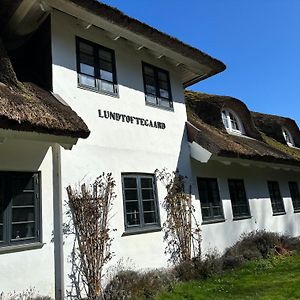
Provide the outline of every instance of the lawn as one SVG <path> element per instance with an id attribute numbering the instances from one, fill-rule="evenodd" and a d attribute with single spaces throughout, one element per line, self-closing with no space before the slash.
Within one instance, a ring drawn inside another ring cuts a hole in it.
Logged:
<path id="1" fill-rule="evenodd" d="M 265 260 L 250 262 L 238 270 L 226 272 L 222 275 L 213 277 L 207 280 L 201 281 L 196 281 L 176 284 L 172 292 L 161 294 L 155 300 L 175 300 L 218 299 L 262 299 L 266 300 L 281 299 L 300 299 L 300 255 L 296 255 L 289 257 L 276 257 Z"/>

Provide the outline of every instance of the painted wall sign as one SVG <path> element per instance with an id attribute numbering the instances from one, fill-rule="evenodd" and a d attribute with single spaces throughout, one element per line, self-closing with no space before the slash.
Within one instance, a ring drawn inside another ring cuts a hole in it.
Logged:
<path id="1" fill-rule="evenodd" d="M 160 129 L 164 129 L 166 128 L 166 124 L 162 122 L 155 121 L 148 119 L 122 114 L 110 111 L 105 110 L 103 111 L 99 108 L 98 113 L 100 118 L 108 119 L 117 121 L 129 123 L 142 126 L 150 127 Z"/>

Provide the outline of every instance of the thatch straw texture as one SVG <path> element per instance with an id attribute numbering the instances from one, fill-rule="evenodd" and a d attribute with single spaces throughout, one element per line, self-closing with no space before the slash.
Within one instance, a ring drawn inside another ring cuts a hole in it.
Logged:
<path id="1" fill-rule="evenodd" d="M 257 129 L 255 125 L 251 114 L 245 105 L 239 100 L 233 98 L 206 94 L 188 91 L 186 94 L 186 102 L 188 117 L 188 121 L 199 130 L 196 130 L 188 124 L 188 134 L 190 142 L 194 141 L 213 154 L 219 156 L 248 159 L 277 163 L 300 165 L 300 150 L 294 149 L 289 147 L 285 144 L 280 143 L 264 134 Z M 228 134 L 224 128 L 221 117 L 221 111 L 223 107 L 227 107 L 233 109 L 239 116 L 246 130 L 246 136 L 239 136 Z"/>
<path id="2" fill-rule="evenodd" d="M 82 138 L 86 138 L 90 133 L 86 125 L 83 121 L 70 107 L 63 104 L 56 99 L 50 92 L 43 89 L 32 83 L 23 83 L 19 82 L 14 71 L 11 63 L 0 38 L 0 128 L 24 131 L 31 131 L 55 135 Z"/>

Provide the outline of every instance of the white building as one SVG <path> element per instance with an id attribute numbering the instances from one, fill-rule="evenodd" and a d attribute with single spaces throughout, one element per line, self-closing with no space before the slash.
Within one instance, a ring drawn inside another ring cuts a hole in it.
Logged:
<path id="1" fill-rule="evenodd" d="M 221 116 L 223 109 L 202 110 L 195 119 L 189 117 L 188 126 L 184 92 L 186 87 L 224 70 L 224 64 L 200 51 L 94 0 L 20 0 L 12 2 L 4 0 L 1 9 L 1 35 L 18 78 L 21 82 L 34 82 L 24 89 L 13 75 L 5 51 L 0 49 L 0 59 L 9 67 L 0 69 L 0 161 L 0 197 L 3 213 L 0 220 L 0 291 L 7 292 L 35 287 L 41 294 L 62 298 L 65 288 L 69 288 L 68 275 L 71 267 L 67 260 L 72 244 L 68 239 L 62 248 L 62 202 L 67 199 L 65 188 L 82 180 L 92 180 L 103 172 L 112 172 L 116 183 L 116 198 L 113 208 L 113 227 L 118 230 L 114 233 L 113 250 L 116 254 L 112 263 L 122 258 L 128 258 L 139 268 L 167 266 L 161 227 L 166 215 L 160 206 L 166 190 L 154 177 L 154 169 L 179 170 L 191 179 L 197 216 L 203 220 L 203 248 L 218 247 L 220 251 L 235 241 L 242 232 L 258 229 L 265 229 L 299 235 L 298 215 L 294 213 L 288 186 L 289 181 L 299 184 L 300 159 L 298 149 L 293 156 L 287 153 L 289 148 L 278 150 L 263 141 L 251 118 L 246 120 L 247 107 L 239 116 L 241 103 L 234 101 L 224 106 L 223 121 L 227 118 L 230 124 L 228 129 L 244 137 L 230 135 L 224 130 L 220 133 L 216 127 L 223 124 Z M 233 216 L 227 178 L 244 180 L 249 208 Z M 278 181 L 283 189 L 285 215 L 273 216 L 266 181 Z M 290 146 L 299 146 L 299 128 L 288 122 L 282 128 Z M 198 187 L 202 184 L 216 187 L 219 183 L 220 198 L 200 196 L 200 206 Z M 263 146 L 257 156 L 248 149 L 258 146 L 248 144 L 256 139 Z M 215 124 L 203 118 L 206 113 L 220 120 Z M 216 211 L 211 213 L 211 199 L 217 200 Z M 237 122 L 230 120 L 232 114 L 236 114 Z M 299 201 L 295 187 L 294 202 Z M 54 229 L 54 243 L 50 242 Z"/>

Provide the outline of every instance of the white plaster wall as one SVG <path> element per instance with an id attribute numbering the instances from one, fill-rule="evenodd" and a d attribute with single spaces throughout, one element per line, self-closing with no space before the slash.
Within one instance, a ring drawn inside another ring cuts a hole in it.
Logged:
<path id="1" fill-rule="evenodd" d="M 269 167 L 264 168 L 254 167 L 245 167 L 234 163 L 228 166 L 215 161 L 210 161 L 206 164 L 202 164 L 192 159 L 193 183 L 195 200 L 194 203 L 197 209 L 196 213 L 200 220 L 202 220 L 198 189 L 197 184 L 197 177 L 206 177 L 217 178 L 225 216 L 225 222 L 210 224 L 202 224 L 203 241 L 202 246 L 204 251 L 215 248 L 221 251 L 235 243 L 239 238 L 242 233 L 249 232 L 255 230 L 263 230 L 277 232 L 293 236 L 300 236 L 300 213 L 294 213 L 288 185 L 288 181 L 297 181 L 300 187 L 300 173 L 291 171 L 275 170 Z M 232 211 L 227 179 L 243 179 L 245 186 L 247 196 L 249 200 L 250 212 L 252 217 L 249 219 L 233 221 Z M 286 214 L 284 215 L 273 216 L 267 181 L 278 181 L 285 206 Z"/>
<path id="2" fill-rule="evenodd" d="M 0 253 L 0 292 L 8 293 L 13 291 L 20 292 L 33 288 L 42 295 L 54 296 L 54 266 L 53 257 L 54 253 L 52 241 L 53 215 L 52 172 L 52 155 L 50 145 L 35 141 L 8 139 L 5 143 L 0 145 L 0 171 L 41 171 L 42 215 L 42 242 L 46 244 L 40 249 L 17 252 L 4 254 Z"/>
<path id="3" fill-rule="evenodd" d="M 121 172 L 154 173 L 155 168 L 161 169 L 165 167 L 172 171 L 178 169 L 184 174 L 189 175 L 190 169 L 189 150 L 186 141 L 185 128 L 186 114 L 184 102 L 183 88 L 176 67 L 168 65 L 164 60 L 160 60 L 150 56 L 147 52 L 135 50 L 124 41 L 120 40 L 114 41 L 106 36 L 102 30 L 93 27 L 86 31 L 72 18 L 54 10 L 52 22 L 53 86 L 55 93 L 59 94 L 83 119 L 91 130 L 91 134 L 88 139 L 80 140 L 71 151 L 62 151 L 62 166 L 63 188 L 75 184 L 84 179 L 94 179 L 103 172 L 112 172 L 116 182 L 116 191 L 117 196 L 113 208 L 113 214 L 112 227 L 117 229 L 114 238 L 112 250 L 116 253 L 113 263 L 122 258 L 129 258 L 138 268 L 159 267 L 165 266 L 167 262 L 164 252 L 163 233 L 159 232 L 122 237 L 124 230 L 123 203 L 121 181 Z M 82 89 L 77 87 L 75 35 L 115 50 L 117 75 L 119 87 L 119 94 L 118 98 Z M 142 61 L 158 66 L 169 71 L 174 105 L 174 111 L 170 111 L 145 105 L 145 99 L 142 74 Z M 98 118 L 98 109 L 111 111 L 159 121 L 166 124 L 166 130 L 146 127 L 104 119 Z M 165 188 L 158 182 L 158 195 L 160 203 L 165 195 Z M 71 240 L 65 246 L 65 260 L 70 252 Z M 164 212 L 160 208 L 161 222 L 166 218 Z M 67 263 L 66 274 L 70 271 Z M 65 200 L 68 197 L 64 191 Z"/>

